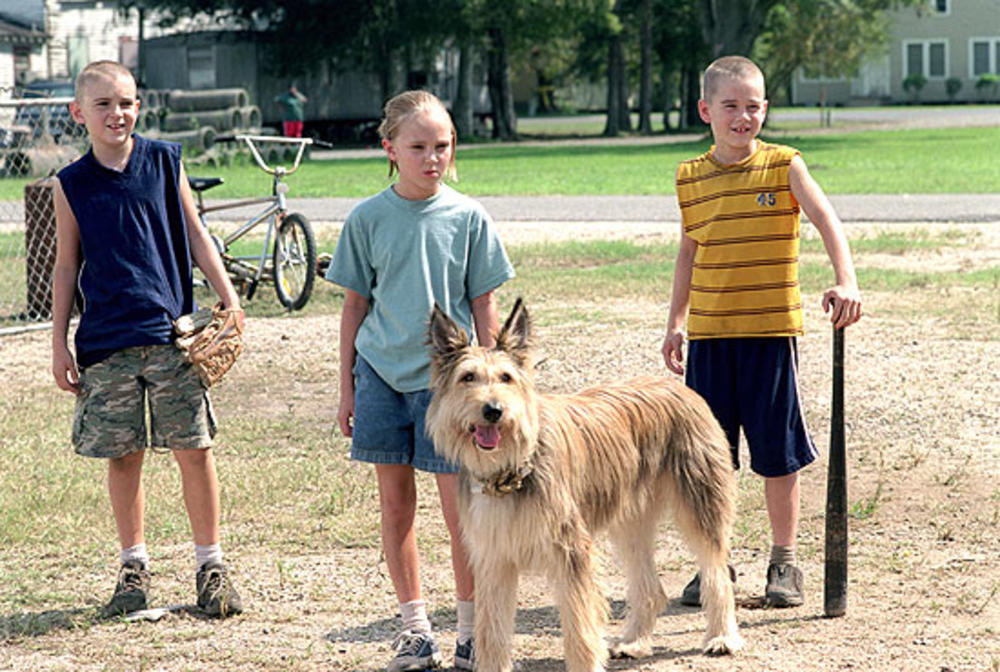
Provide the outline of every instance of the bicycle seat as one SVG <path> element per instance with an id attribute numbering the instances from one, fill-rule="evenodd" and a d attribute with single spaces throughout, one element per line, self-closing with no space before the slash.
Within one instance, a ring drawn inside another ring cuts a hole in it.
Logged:
<path id="1" fill-rule="evenodd" d="M 188 181 L 191 189 L 197 192 L 202 192 L 224 183 L 224 179 L 220 177 L 204 178 L 192 177 L 188 177 Z"/>

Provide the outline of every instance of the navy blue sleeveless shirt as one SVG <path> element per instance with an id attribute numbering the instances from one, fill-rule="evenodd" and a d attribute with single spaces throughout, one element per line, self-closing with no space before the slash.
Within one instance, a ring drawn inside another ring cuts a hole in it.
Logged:
<path id="1" fill-rule="evenodd" d="M 100 164 L 92 150 L 57 174 L 79 228 L 81 261 L 78 283 L 84 300 L 81 318 L 75 334 L 76 356 L 79 366 L 87 367 L 126 347 L 172 343 L 172 320 L 194 309 L 191 256 L 179 188 L 181 148 L 178 144 L 146 139 L 134 134 L 134 147 L 125 169 L 119 173 Z"/>

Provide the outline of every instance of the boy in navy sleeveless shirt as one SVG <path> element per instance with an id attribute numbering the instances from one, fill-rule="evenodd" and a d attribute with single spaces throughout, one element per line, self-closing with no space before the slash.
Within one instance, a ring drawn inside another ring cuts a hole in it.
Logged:
<path id="1" fill-rule="evenodd" d="M 242 611 L 241 599 L 230 582 L 219 543 L 220 506 L 218 484 L 211 448 L 216 427 L 207 390 L 172 342 L 172 320 L 194 309 L 192 269 L 196 263 L 227 308 L 239 309 L 239 300 L 207 231 L 200 222 L 181 162 L 181 146 L 132 135 L 139 107 L 134 79 L 128 69 L 112 61 L 96 61 L 77 76 L 75 98 L 69 109 L 76 122 L 85 125 L 92 146 L 85 156 L 59 172 L 56 188 L 57 255 L 53 276 L 53 373 L 57 386 L 77 396 L 72 436 L 77 454 L 109 459 L 108 489 L 121 547 L 121 563 L 114 595 L 101 612 L 109 617 L 147 608 L 150 574 L 143 527 L 142 465 L 146 447 L 171 449 L 181 471 L 184 500 L 195 541 L 197 603 L 209 615 L 222 617 Z M 75 359 L 68 346 L 67 333 L 76 288 L 83 294 L 82 314 L 75 335 Z"/>

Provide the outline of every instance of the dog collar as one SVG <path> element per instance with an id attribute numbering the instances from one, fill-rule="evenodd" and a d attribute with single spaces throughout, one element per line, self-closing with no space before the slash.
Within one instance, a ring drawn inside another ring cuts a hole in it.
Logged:
<path id="1" fill-rule="evenodd" d="M 512 469 L 503 470 L 485 480 L 473 480 L 471 485 L 472 493 L 484 493 L 496 497 L 501 497 L 523 489 L 524 481 L 533 471 L 531 465 L 526 463 L 516 470 Z"/>

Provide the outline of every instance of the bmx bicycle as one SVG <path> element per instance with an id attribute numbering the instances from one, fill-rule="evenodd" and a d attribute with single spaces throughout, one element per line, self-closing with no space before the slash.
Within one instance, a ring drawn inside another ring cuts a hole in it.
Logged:
<path id="1" fill-rule="evenodd" d="M 313 144 L 312 138 L 291 138 L 251 135 L 235 135 L 215 140 L 243 142 L 259 168 L 273 177 L 271 196 L 230 202 L 218 205 L 205 205 L 202 194 L 206 191 L 225 182 L 221 177 L 188 177 L 192 191 L 196 194 L 197 208 L 202 224 L 207 227 L 205 214 L 266 203 L 265 208 L 226 236 L 212 235 L 225 267 L 238 291 L 248 300 L 252 299 L 261 283 L 273 283 L 279 302 L 289 310 L 301 310 L 308 302 L 313 290 L 317 265 L 317 251 L 314 232 L 307 218 L 302 214 L 288 212 L 286 197 L 289 188 L 284 179 L 298 169 L 307 146 Z M 258 254 L 234 254 L 231 248 L 233 244 L 262 223 L 266 223 L 265 237 Z M 291 145 L 295 151 L 291 168 L 277 165 L 281 151 L 268 152 L 263 148 L 270 144 L 274 146 Z"/>

